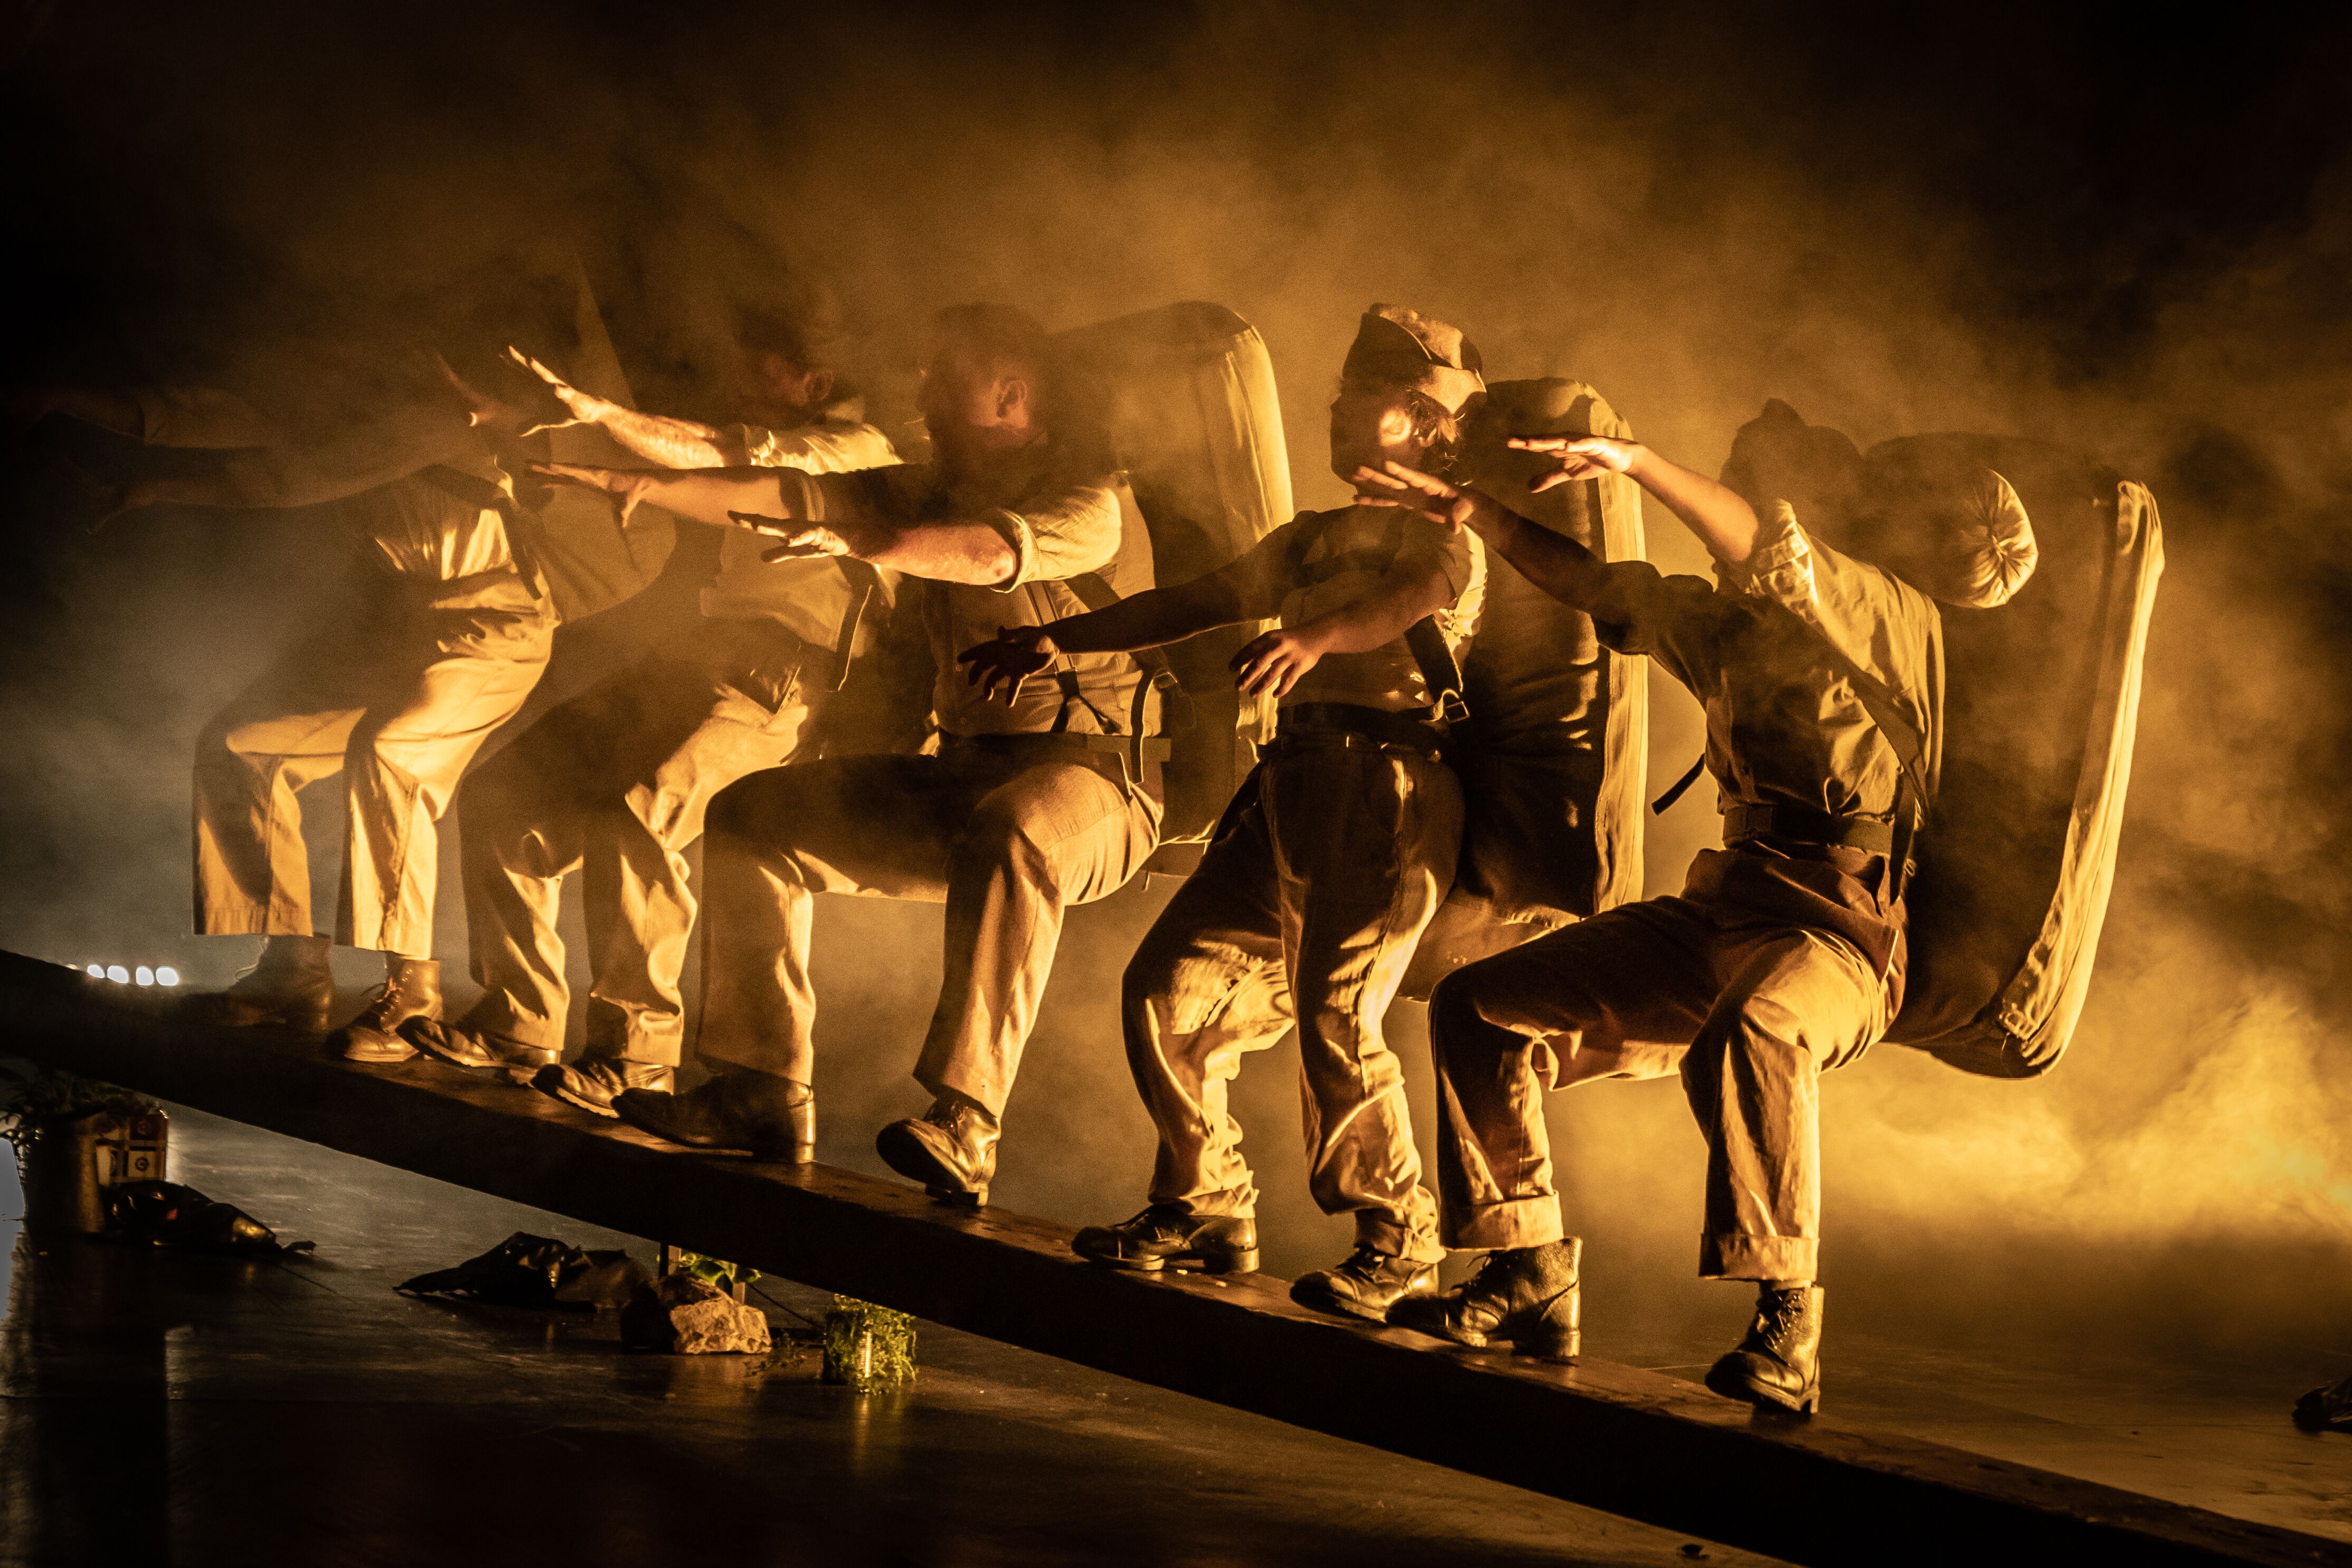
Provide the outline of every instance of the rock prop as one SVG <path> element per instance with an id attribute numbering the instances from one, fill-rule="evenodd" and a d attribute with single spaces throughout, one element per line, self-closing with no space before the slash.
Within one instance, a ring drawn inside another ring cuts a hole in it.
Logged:
<path id="1" fill-rule="evenodd" d="M 734 1353 L 766 1354 L 772 1348 L 768 1321 L 759 1309 L 735 1301 L 730 1294 L 701 1279 L 687 1274 L 673 1273 L 641 1286 L 622 1311 L 620 1326 L 624 1343 L 631 1347 L 682 1354 Z"/>
<path id="2" fill-rule="evenodd" d="M 197 1190 L 179 1184 L 149 1181 L 119 1184 L 100 1190 L 106 1217 L 102 1233 L 107 1238 L 131 1243 L 236 1256 L 273 1258 L 309 1251 L 313 1244 L 306 1240 L 282 1245 L 270 1228 L 231 1205 L 210 1199 Z"/>
<path id="3" fill-rule="evenodd" d="M 845 1384 L 861 1393 L 900 1386 L 915 1379 L 916 1321 L 908 1314 L 838 1295 L 824 1318 L 822 1381 Z"/>
<path id="4" fill-rule="evenodd" d="M 2337 1384 L 2310 1391 L 2301 1397 L 2293 1413 L 2294 1423 L 2304 1431 L 2352 1431 L 2352 1376 L 2347 1376 Z"/>
<path id="5" fill-rule="evenodd" d="M 518 1232 L 491 1250 L 455 1267 L 415 1277 L 394 1287 L 403 1294 L 449 1296 L 490 1304 L 540 1309 L 589 1310 L 620 1308 L 651 1278 L 644 1266 L 619 1250 L 585 1251 L 557 1239 Z"/>

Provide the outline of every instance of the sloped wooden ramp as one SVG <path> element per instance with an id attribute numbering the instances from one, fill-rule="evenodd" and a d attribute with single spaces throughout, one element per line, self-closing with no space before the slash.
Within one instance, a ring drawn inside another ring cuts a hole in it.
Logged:
<path id="1" fill-rule="evenodd" d="M 910 1188 L 822 1165 L 793 1168 L 681 1152 L 543 1097 L 434 1064 L 374 1068 L 326 1058 L 311 1037 L 193 1028 L 173 1016 L 167 994 L 133 991 L 39 961 L 0 952 L 0 1049 L 290 1136 L 624 1232 L 675 1243 L 1084 1365 L 1577 1502 L 1808 1564 L 2074 1563 L 2352 1564 L 2352 1547 L 1897 1436 L 1755 1415 L 1690 1383 L 1593 1360 L 1568 1368 L 1451 1348 L 1407 1331 L 1351 1326 L 1294 1307 L 1278 1279 L 1124 1275 L 1076 1260 L 1064 1228 L 999 1210 L 951 1211 Z"/>

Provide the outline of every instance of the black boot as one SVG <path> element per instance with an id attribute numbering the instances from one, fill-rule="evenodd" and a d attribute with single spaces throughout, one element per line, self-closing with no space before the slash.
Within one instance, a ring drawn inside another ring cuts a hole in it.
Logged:
<path id="1" fill-rule="evenodd" d="M 1407 1298 L 1429 1296 L 1436 1289 L 1437 1269 L 1435 1263 L 1416 1263 L 1360 1242 L 1349 1258 L 1332 1268 L 1309 1272 L 1294 1282 L 1290 1293 L 1293 1301 L 1318 1310 L 1382 1321 L 1392 1304 Z"/>
<path id="2" fill-rule="evenodd" d="M 329 1052 L 349 1060 L 380 1064 L 405 1062 L 417 1055 L 416 1047 L 400 1035 L 401 1026 L 413 1018 L 439 1018 L 443 1004 L 437 961 L 387 956 L 386 979 L 356 1016 L 325 1040 Z"/>
<path id="3" fill-rule="evenodd" d="M 1707 1374 L 1706 1386 L 1721 1395 L 1810 1415 L 1819 1411 L 1821 1388 L 1819 1356 L 1822 1331 L 1823 1290 L 1817 1284 L 1784 1289 L 1766 1287 L 1759 1291 L 1756 1318 L 1739 1346 L 1717 1361 Z"/>
<path id="4" fill-rule="evenodd" d="M 406 1041 L 426 1054 L 452 1065 L 479 1070 L 507 1069 L 518 1081 L 528 1082 L 540 1070 L 555 1063 L 561 1056 L 559 1048 L 532 1046 L 467 1022 L 449 1022 L 436 1016 L 419 1016 L 407 1020 L 398 1031 Z"/>
<path id="5" fill-rule="evenodd" d="M 995 1166 L 1000 1128 L 996 1118 L 964 1100 L 938 1100 L 919 1117 L 889 1124 L 877 1137 L 877 1149 L 882 1159 L 898 1173 L 923 1184 L 932 1196 L 959 1205 L 984 1205 Z"/>
<path id="6" fill-rule="evenodd" d="M 1469 1281 L 1437 1295 L 1403 1297 L 1391 1309 L 1386 1321 L 1477 1349 L 1496 1340 L 1508 1340 L 1518 1352 L 1559 1362 L 1574 1361 L 1580 1350 L 1580 1239 L 1572 1237 L 1536 1247 L 1489 1251 Z"/>
<path id="7" fill-rule="evenodd" d="M 1260 1263 L 1253 1219 L 1245 1216 L 1199 1215 L 1175 1205 L 1153 1205 L 1124 1223 L 1083 1228 L 1073 1237 L 1072 1247 L 1082 1258 L 1117 1268 L 1147 1272 L 1168 1269 L 1221 1274 L 1255 1272 Z"/>
<path id="8" fill-rule="evenodd" d="M 629 1124 L 666 1141 L 692 1148 L 747 1152 L 761 1161 L 804 1164 L 814 1160 L 814 1118 L 813 1089 L 798 1081 L 756 1071 L 740 1070 L 717 1076 L 686 1095 L 643 1088 L 627 1088 L 613 1097 L 612 1112 Z"/>
<path id="9" fill-rule="evenodd" d="M 269 935 L 256 964 L 226 991 L 190 996 L 184 1005 L 188 1017 L 199 1022 L 229 1027 L 281 1026 L 318 1035 L 325 1033 L 333 1002 L 333 984 L 330 966 L 331 942 L 325 936 Z"/>
<path id="10" fill-rule="evenodd" d="M 675 1069 L 668 1065 L 602 1058 L 583 1058 L 575 1064 L 543 1066 L 531 1079 L 532 1088 L 600 1116 L 614 1117 L 614 1100 L 620 1093 L 638 1089 L 668 1092 L 674 1088 Z"/>

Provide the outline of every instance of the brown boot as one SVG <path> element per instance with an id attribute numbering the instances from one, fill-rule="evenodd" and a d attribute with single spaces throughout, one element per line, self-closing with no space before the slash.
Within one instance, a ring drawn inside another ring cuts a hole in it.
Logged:
<path id="1" fill-rule="evenodd" d="M 399 1034 L 400 1026 L 412 1018 L 439 1018 L 443 1004 L 437 961 L 387 955 L 386 979 L 357 1016 L 325 1041 L 330 1052 L 349 1060 L 378 1064 L 406 1062 L 417 1054 L 416 1047 Z"/>
<path id="2" fill-rule="evenodd" d="M 1724 1396 L 1811 1415 L 1818 1411 L 1821 1398 L 1820 1350 L 1822 1333 L 1823 1291 L 1817 1284 L 1783 1289 L 1766 1286 L 1759 1292 L 1756 1316 L 1742 1344 L 1716 1362 L 1705 1382 L 1709 1389 Z"/>
<path id="3" fill-rule="evenodd" d="M 330 965 L 331 942 L 324 936 L 272 935 L 267 938 L 257 963 L 226 991 L 190 996 L 184 1006 L 193 1021 L 229 1027 L 279 1026 L 317 1034 L 325 1032 L 333 1003 L 333 984 Z"/>

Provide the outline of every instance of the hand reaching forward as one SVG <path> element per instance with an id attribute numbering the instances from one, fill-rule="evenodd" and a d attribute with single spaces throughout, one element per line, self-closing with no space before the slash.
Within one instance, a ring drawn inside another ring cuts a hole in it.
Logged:
<path id="1" fill-rule="evenodd" d="M 506 353 L 512 363 L 534 374 L 545 383 L 549 391 L 567 412 L 568 417 L 532 425 L 520 433 L 525 436 L 583 424 L 597 424 L 620 405 L 572 385 L 547 365 L 510 344 Z"/>
<path id="2" fill-rule="evenodd" d="M 968 684 L 978 688 L 984 700 L 1003 700 L 1008 707 L 1017 700 L 1023 682 L 1045 669 L 1060 652 L 1045 627 L 1036 626 L 1001 627 L 996 638 L 963 650 L 956 658 L 965 667 Z"/>
<path id="3" fill-rule="evenodd" d="M 1245 696 L 1267 695 L 1277 700 L 1287 695 L 1302 678 L 1318 664 L 1327 649 L 1307 631 L 1294 629 L 1277 629 L 1265 633 L 1244 646 L 1228 663 L 1235 672 L 1237 689 Z"/>
<path id="4" fill-rule="evenodd" d="M 1559 458 L 1559 468 L 1538 475 L 1529 484 L 1530 492 L 1539 493 L 1565 483 L 1598 477 L 1604 473 L 1629 473 L 1645 449 L 1641 442 L 1600 437 L 1514 437 L 1507 443 L 1512 448 Z"/>
<path id="5" fill-rule="evenodd" d="M 1390 460 L 1382 465 L 1384 471 L 1361 467 L 1353 478 L 1358 487 L 1357 504 L 1410 510 L 1452 529 L 1468 528 L 1484 534 L 1505 520 L 1506 510 L 1480 491 L 1456 487 L 1436 477 Z"/>

